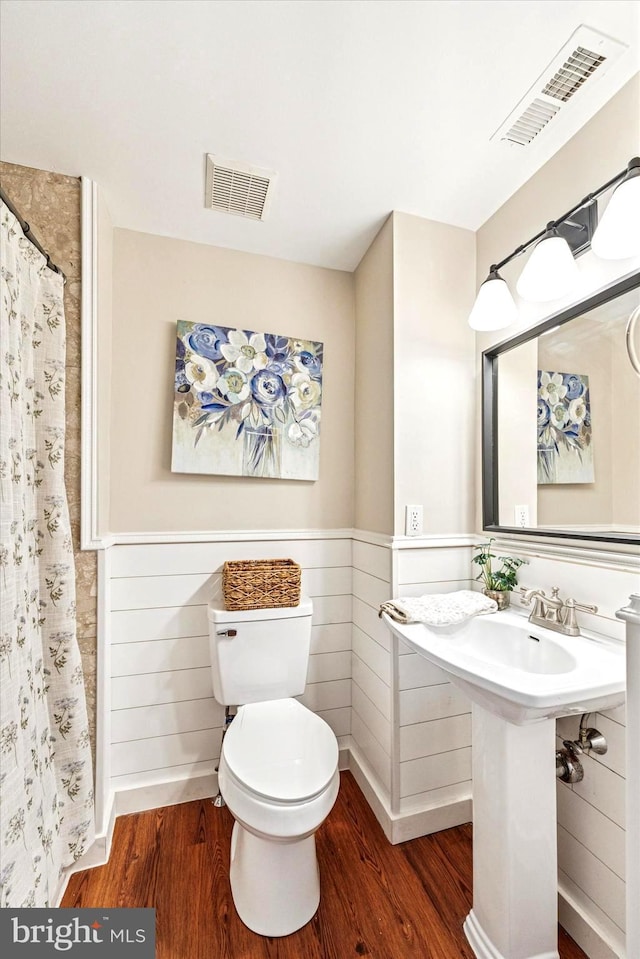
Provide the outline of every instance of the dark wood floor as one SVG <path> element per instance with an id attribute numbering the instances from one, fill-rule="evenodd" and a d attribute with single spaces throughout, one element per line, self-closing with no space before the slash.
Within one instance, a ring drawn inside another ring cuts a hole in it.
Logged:
<path id="1" fill-rule="evenodd" d="M 72 876 L 62 904 L 68 907 L 156 907 L 157 959 L 360 959 L 474 959 L 461 925 L 472 903 L 471 830 L 470 824 L 394 846 L 389 844 L 350 773 L 343 773 L 337 805 L 316 835 L 323 896 L 317 914 L 305 927 L 289 937 L 269 939 L 252 934 L 236 916 L 228 880 L 230 835 L 233 821 L 228 809 L 216 809 L 210 800 L 191 802 L 117 819 L 109 864 Z M 587 959 L 581 949 L 560 929 L 560 959 Z"/>

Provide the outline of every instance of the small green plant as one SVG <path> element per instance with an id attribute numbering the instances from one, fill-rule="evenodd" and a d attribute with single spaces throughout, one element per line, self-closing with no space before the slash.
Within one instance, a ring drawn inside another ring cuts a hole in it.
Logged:
<path id="1" fill-rule="evenodd" d="M 491 552 L 492 544 L 496 539 L 492 538 L 487 542 L 474 547 L 477 554 L 471 560 L 481 568 L 476 579 L 482 581 L 485 589 L 495 591 L 512 591 L 517 584 L 517 569 L 527 561 L 522 559 L 505 556 L 497 556 Z M 495 558 L 502 564 L 497 571 L 491 564 Z"/>

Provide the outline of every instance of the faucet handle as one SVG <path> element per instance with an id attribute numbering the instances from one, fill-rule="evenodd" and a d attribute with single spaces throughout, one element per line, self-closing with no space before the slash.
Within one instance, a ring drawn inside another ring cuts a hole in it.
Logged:
<path id="1" fill-rule="evenodd" d="M 567 631 L 571 631 L 570 634 L 575 635 L 579 635 L 579 630 L 575 612 L 578 609 L 588 612 L 597 613 L 598 607 L 594 605 L 582 604 L 577 603 L 575 599 L 569 597 L 564 604 L 565 612 L 564 621 L 564 625 Z"/>
<path id="2" fill-rule="evenodd" d="M 578 603 L 574 598 L 570 598 L 566 600 L 564 605 L 570 609 L 577 609 L 588 612 L 595 613 L 599 612 L 597 605 L 583 604 Z"/>

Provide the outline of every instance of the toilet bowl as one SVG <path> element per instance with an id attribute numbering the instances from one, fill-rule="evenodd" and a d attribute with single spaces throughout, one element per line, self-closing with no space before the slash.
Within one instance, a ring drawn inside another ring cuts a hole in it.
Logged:
<path id="1" fill-rule="evenodd" d="M 231 611 L 209 603 L 210 645 L 214 697 L 221 705 L 240 707 L 224 734 L 217 780 L 222 796 L 235 819 L 231 845 L 230 883 L 234 903 L 241 919 L 252 931 L 267 936 L 286 936 L 309 922 L 319 905 L 320 887 L 314 834 L 333 807 L 339 788 L 338 743 L 332 730 L 325 721 L 293 698 L 304 693 L 309 662 L 312 614 L 312 602 L 303 596 L 298 606 Z"/>
<path id="2" fill-rule="evenodd" d="M 334 733 L 322 719 L 294 699 L 286 698 L 241 706 L 224 739 L 219 768 L 219 789 L 236 821 L 232 834 L 230 879 L 234 903 L 241 920 L 253 931 L 266 936 L 285 936 L 300 928 L 315 915 L 320 899 L 320 888 L 315 846 L 315 832 L 333 807 L 339 789 L 338 746 Z"/>

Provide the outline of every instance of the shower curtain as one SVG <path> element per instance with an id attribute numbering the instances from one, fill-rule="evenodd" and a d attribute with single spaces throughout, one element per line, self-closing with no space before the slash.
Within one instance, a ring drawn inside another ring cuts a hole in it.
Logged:
<path id="1" fill-rule="evenodd" d="M 82 855 L 94 839 L 93 776 L 82 667 L 75 631 L 75 577 L 72 541 L 64 481 L 65 402 L 65 327 L 62 277 L 48 268 L 45 259 L 24 235 L 20 223 L 0 201 L 1 288 L 0 409 L 0 901 L 1 906 L 53 906 L 64 869 Z"/>

